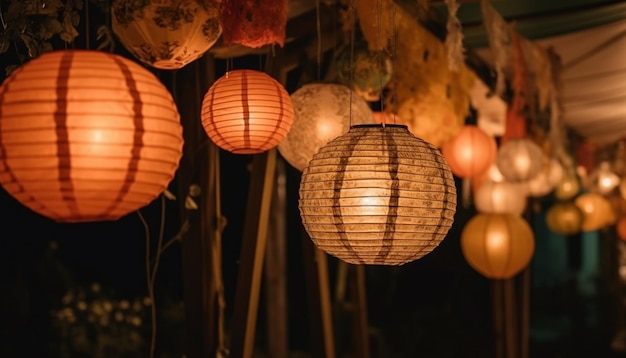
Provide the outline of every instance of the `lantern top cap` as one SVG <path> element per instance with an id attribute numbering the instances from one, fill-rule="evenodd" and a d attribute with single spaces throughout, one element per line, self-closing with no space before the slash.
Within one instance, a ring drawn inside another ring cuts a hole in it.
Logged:
<path id="1" fill-rule="evenodd" d="M 408 131 L 408 126 L 403 124 L 355 124 L 350 127 L 351 128 L 383 128 L 387 127 L 396 128 L 407 129 Z"/>

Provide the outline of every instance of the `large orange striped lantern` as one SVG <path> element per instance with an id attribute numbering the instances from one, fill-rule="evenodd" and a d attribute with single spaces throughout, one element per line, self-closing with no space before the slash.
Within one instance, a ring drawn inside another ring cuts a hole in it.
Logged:
<path id="1" fill-rule="evenodd" d="M 497 150 L 497 145 L 495 139 L 477 126 L 475 125 L 465 125 L 457 135 L 451 140 L 445 143 L 441 150 L 447 161 L 453 174 L 461 178 L 470 178 L 478 176 L 484 173 L 495 161 Z"/>
<path id="2" fill-rule="evenodd" d="M 510 278 L 525 268 L 529 263 L 534 252 L 535 244 L 534 235 L 528 223 L 518 215 L 497 213 L 483 213 L 475 216 L 466 224 L 461 235 L 461 246 L 462 252 L 469 265 L 485 277 L 493 279 L 505 279 Z"/>
<path id="3" fill-rule="evenodd" d="M 265 73 L 251 70 L 235 70 L 226 73 L 213 84 L 205 95 L 202 105 L 202 124 L 208 136 L 216 145 L 230 152 L 238 154 L 254 154 L 266 151 L 274 147 L 285 138 L 293 122 L 294 112 L 290 96 L 280 83 Z"/>
<path id="4" fill-rule="evenodd" d="M 65 50 L 46 53 L 15 70 L 0 87 L 0 183 L 8 193 L 34 211 L 59 222 L 77 222 L 115 220 L 148 204 L 164 190 L 175 174 L 182 152 L 182 131 L 176 106 L 170 94 L 154 75 L 138 64 L 117 55 L 96 51 Z"/>
<path id="5" fill-rule="evenodd" d="M 299 208 L 304 226 L 315 245 L 322 250 L 349 263 L 358 264 L 399 265 L 418 259 L 434 250 L 445 237 L 453 222 L 456 206 L 456 188 L 452 174 L 443 156 L 434 146 L 412 135 L 404 125 L 362 125 L 353 125 L 349 132 L 334 139 L 317 152 L 303 172 L 299 192 Z"/>

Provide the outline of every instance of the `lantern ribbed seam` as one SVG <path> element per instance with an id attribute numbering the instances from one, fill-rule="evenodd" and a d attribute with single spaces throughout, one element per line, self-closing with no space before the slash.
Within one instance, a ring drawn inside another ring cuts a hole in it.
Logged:
<path id="1" fill-rule="evenodd" d="M 382 139 L 385 144 L 389 160 L 388 169 L 391 180 L 390 190 L 391 189 L 388 207 L 387 221 L 385 227 L 385 232 L 382 241 L 382 246 L 377 258 L 373 261 L 378 264 L 383 264 L 390 254 L 393 243 L 393 234 L 396 228 L 396 222 L 398 214 L 398 207 L 400 194 L 398 172 L 399 168 L 398 153 L 397 146 L 392 136 L 387 134 L 384 127 L 382 133 Z"/>
<path id="2" fill-rule="evenodd" d="M 277 135 L 283 124 L 285 115 L 285 104 L 281 95 L 281 88 L 279 82 L 274 82 L 275 87 L 276 91 L 276 97 L 278 101 L 280 111 L 277 115 L 277 119 L 274 127 L 271 133 L 267 137 L 265 141 L 261 144 L 261 148 L 267 146 L 275 137 Z"/>
<path id="3" fill-rule="evenodd" d="M 57 139 L 58 171 L 58 175 L 62 199 L 68 208 L 71 214 L 77 216 L 79 213 L 74 192 L 74 188 L 71 176 L 71 158 L 69 138 L 67 123 L 68 99 L 68 93 L 69 71 L 72 64 L 74 52 L 65 52 L 61 58 L 57 79 L 56 94 L 56 110 L 54 114 L 55 127 Z"/>
<path id="4" fill-rule="evenodd" d="M 248 100 L 248 79 L 247 72 L 243 71 L 241 73 L 241 104 L 243 113 L 244 129 L 243 138 L 244 136 L 244 149 L 251 149 L 250 134 L 250 112 Z"/>

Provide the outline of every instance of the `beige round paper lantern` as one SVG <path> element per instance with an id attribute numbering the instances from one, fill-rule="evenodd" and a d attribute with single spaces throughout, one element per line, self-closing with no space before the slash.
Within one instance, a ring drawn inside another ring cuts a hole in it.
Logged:
<path id="1" fill-rule="evenodd" d="M 294 114 L 292 103 L 288 93 L 280 83 L 265 73 L 251 70 L 234 70 L 227 73 L 216 81 L 209 89 L 203 98 L 201 116 L 202 124 L 208 136 L 216 145 L 230 152 L 238 154 L 254 154 L 266 151 L 276 146 L 287 134 L 293 122 Z"/>
<path id="2" fill-rule="evenodd" d="M 546 214 L 546 223 L 549 229 L 557 234 L 566 235 L 573 235 L 579 233 L 582 229 L 584 216 L 581 210 L 572 202 L 557 202 L 550 207 Z"/>
<path id="3" fill-rule="evenodd" d="M 549 159 L 546 163 L 541 171 L 527 182 L 526 184 L 528 195 L 534 197 L 541 197 L 546 195 L 553 191 L 557 185 L 563 178 L 563 168 L 558 160 L 554 159 Z"/>
<path id="4" fill-rule="evenodd" d="M 287 136 L 278 146 L 279 151 L 289 164 L 301 171 L 306 167 L 313 156 L 319 149 L 333 139 L 348 132 L 351 124 L 375 124 L 373 113 L 368 104 L 360 97 L 344 85 L 325 83 L 311 83 L 303 86 L 294 92 L 291 97 L 295 113 L 294 122 Z"/>
<path id="5" fill-rule="evenodd" d="M 502 181 L 504 182 L 484 181 L 476 191 L 474 198 L 474 203 L 477 210 L 482 213 L 508 213 L 518 215 L 522 215 L 527 205 L 526 189 L 521 184 Z"/>
<path id="6" fill-rule="evenodd" d="M 485 173 L 494 162 L 496 157 L 497 149 L 497 145 L 495 139 L 490 135 L 475 125 L 466 125 L 461 130 L 453 139 L 445 143 L 441 150 L 451 168 L 453 174 L 461 178 L 473 178 Z"/>
<path id="7" fill-rule="evenodd" d="M 315 245 L 322 250 L 349 263 L 360 264 L 400 265 L 420 258 L 432 251 L 445 237 L 453 222 L 456 206 L 456 187 L 451 171 L 437 148 L 412 135 L 404 125 L 358 125 L 352 127 L 348 133 L 333 140 L 316 153 L 301 177 L 299 207 L 304 226 Z"/>
<path id="8" fill-rule="evenodd" d="M 607 195 L 613 191 L 620 183 L 620 179 L 618 175 L 614 173 L 611 169 L 610 163 L 606 161 L 602 161 L 589 175 L 588 180 L 588 187 L 591 192 L 597 193 L 603 195 Z"/>
<path id="9" fill-rule="evenodd" d="M 498 168 L 505 179 L 509 181 L 516 182 L 528 181 L 540 173 L 544 164 L 544 156 L 540 147 L 531 140 L 527 138 L 511 138 L 499 148 L 496 160 Z"/>
<path id="10" fill-rule="evenodd" d="M 117 55 L 98 51 L 65 50 L 46 53 L 15 70 L 0 87 L 0 183 L 8 193 L 35 212 L 60 222 L 77 222 L 115 220 L 148 204 L 165 189 L 175 174 L 182 152 L 182 131 L 176 106 L 170 94 L 154 75 L 138 64 Z"/>
<path id="11" fill-rule="evenodd" d="M 601 229 L 614 223 L 616 218 L 612 207 L 609 201 L 601 195 L 596 193 L 586 193 L 579 196 L 575 199 L 575 204 L 582 212 L 584 216 L 583 224 L 581 229 L 584 231 L 592 231 Z"/>
<path id="12" fill-rule="evenodd" d="M 150 0 L 138 1 L 114 0 L 111 6 L 112 18 L 112 29 L 126 49 L 142 62 L 159 69 L 178 69 L 199 58 L 216 43 L 221 34 L 219 15 L 220 0 Z"/>
<path id="13" fill-rule="evenodd" d="M 485 214 L 477 215 L 468 221 L 461 234 L 461 246 L 462 252 L 469 265 L 485 277 L 493 279 L 505 279 L 513 277 L 528 265 L 533 255 L 535 244 L 534 235 L 529 225 L 519 216 L 511 214 Z"/>
<path id="14" fill-rule="evenodd" d="M 565 172 L 562 179 L 556 186 L 554 192 L 554 196 L 558 199 L 564 201 L 572 199 L 580 192 L 580 184 L 578 178 L 573 171 L 569 173 Z"/>

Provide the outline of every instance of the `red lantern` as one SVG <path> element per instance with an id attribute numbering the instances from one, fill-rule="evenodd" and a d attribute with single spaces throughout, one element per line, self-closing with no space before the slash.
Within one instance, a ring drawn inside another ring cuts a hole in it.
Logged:
<path id="1" fill-rule="evenodd" d="M 626 241 L 626 217 L 621 217 L 623 218 L 619 219 L 616 225 L 616 231 L 620 239 Z"/>
<path id="2" fill-rule="evenodd" d="M 294 112 L 290 96 L 280 83 L 265 73 L 251 70 L 235 70 L 227 73 L 213 84 L 205 95 L 202 105 L 202 123 L 210 139 L 218 146 L 228 151 L 238 154 L 254 154 L 266 151 L 276 146 L 287 134 L 293 122 Z"/>
<path id="3" fill-rule="evenodd" d="M 182 131 L 176 106 L 170 94 L 154 75 L 138 64 L 117 55 L 96 51 L 65 50 L 46 53 L 15 70 L 0 87 L 0 183 L 9 194 L 34 211 L 57 221 L 70 222 L 114 220 L 146 205 L 162 192 L 175 174 L 182 151 Z"/>
<path id="4" fill-rule="evenodd" d="M 223 38 L 226 45 L 237 43 L 247 47 L 256 48 L 276 43 L 282 47 L 284 45 L 288 8 L 286 0 L 258 1 L 240 0 L 223 0 L 220 18 L 223 31 Z"/>
<path id="5" fill-rule="evenodd" d="M 478 176 L 484 173 L 494 161 L 497 153 L 497 145 L 494 138 L 475 125 L 466 125 L 460 133 L 442 147 L 442 153 L 445 157 L 453 173 L 457 176 L 463 178 L 469 178 Z"/>

